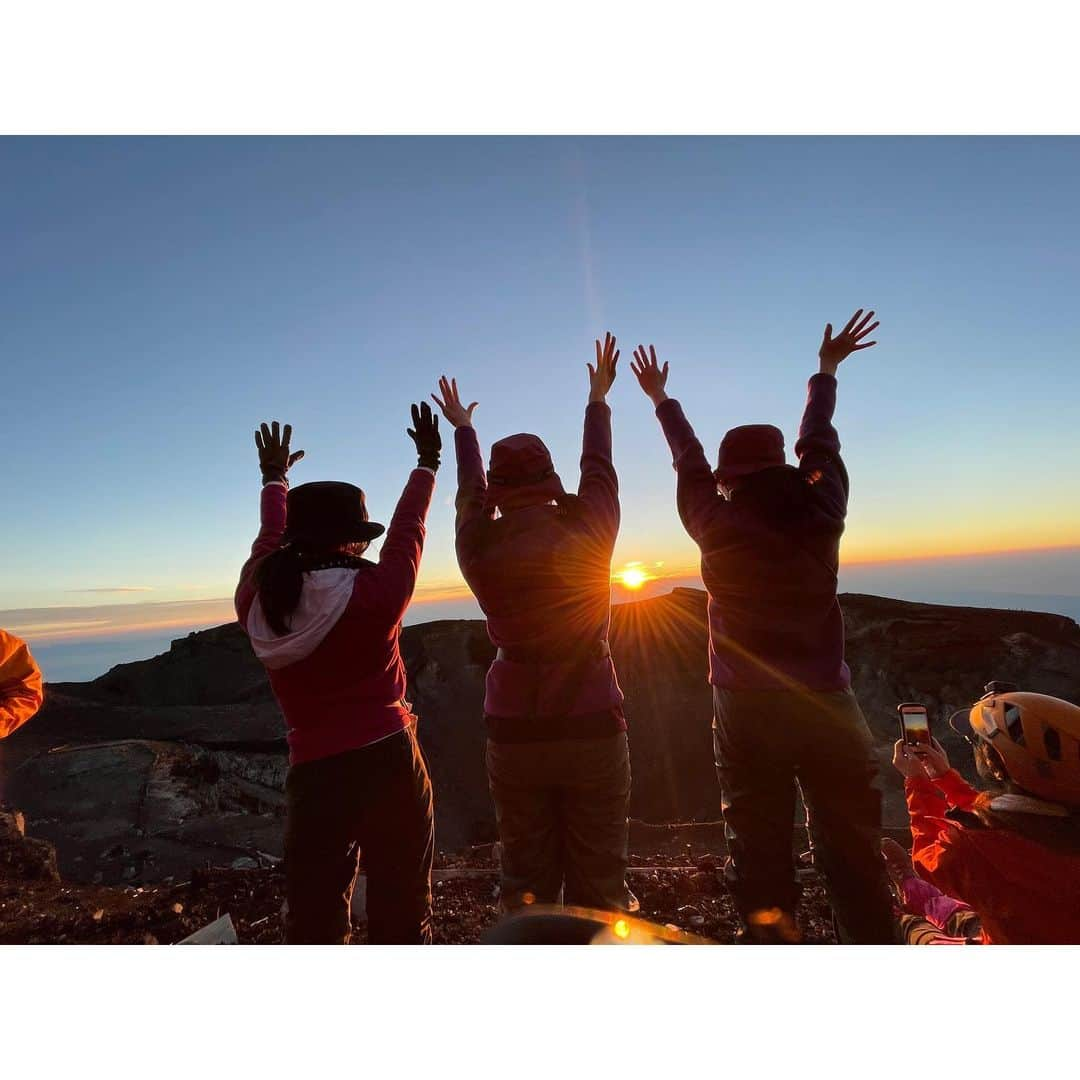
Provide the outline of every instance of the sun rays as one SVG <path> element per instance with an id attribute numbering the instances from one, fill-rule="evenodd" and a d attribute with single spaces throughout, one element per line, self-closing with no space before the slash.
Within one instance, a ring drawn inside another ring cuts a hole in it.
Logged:
<path id="1" fill-rule="evenodd" d="M 612 574 L 612 581 L 631 591 L 639 590 L 647 583 L 657 579 L 657 575 L 653 573 L 642 561 L 627 562 L 623 567 Z"/>

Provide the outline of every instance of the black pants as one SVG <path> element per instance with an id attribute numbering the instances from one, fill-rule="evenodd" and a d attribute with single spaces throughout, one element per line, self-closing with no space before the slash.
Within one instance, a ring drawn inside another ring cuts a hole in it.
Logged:
<path id="1" fill-rule="evenodd" d="M 431 904 L 430 873 L 434 848 L 432 788 L 414 731 L 410 728 L 366 747 L 291 767 L 286 782 L 287 810 L 285 845 L 286 892 L 287 896 L 286 937 L 289 944 L 348 944 L 350 933 L 350 903 L 359 857 L 362 853 L 367 879 L 368 940 L 372 944 L 431 944 Z"/>
<path id="2" fill-rule="evenodd" d="M 785 691 L 731 691 L 714 688 L 714 745 L 730 857 L 726 875 L 742 920 L 752 931 L 757 913 L 774 909 L 793 915 L 800 893 L 794 870 L 793 840 L 797 779 L 806 803 L 817 868 L 822 872 L 843 940 L 858 943 L 894 943 L 897 938 L 886 871 L 880 852 L 881 796 L 873 785 L 877 769 L 871 752 L 872 736 L 851 690 L 830 693 Z"/>
<path id="3" fill-rule="evenodd" d="M 630 759 L 625 731 L 596 738 L 564 739 L 523 743 L 488 740 L 487 761 L 490 788 L 496 812 L 501 848 L 502 910 L 513 911 L 528 903 L 555 904 L 561 891 L 566 905 L 625 910 L 631 902 L 625 879 L 628 858 L 627 811 L 631 786 Z"/>

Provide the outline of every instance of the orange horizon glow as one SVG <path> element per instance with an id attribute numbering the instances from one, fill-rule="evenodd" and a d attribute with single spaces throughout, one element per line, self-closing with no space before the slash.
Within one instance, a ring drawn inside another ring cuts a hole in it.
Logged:
<path id="1" fill-rule="evenodd" d="M 866 555 L 844 549 L 841 558 L 841 566 L 854 566 L 918 562 L 939 559 L 952 559 L 975 558 L 1016 555 L 1034 555 L 1055 552 L 1080 551 L 1080 541 L 1029 547 L 1011 547 L 961 548 L 944 546 L 931 551 L 911 555 L 907 549 L 898 547 L 896 554 Z"/>
<path id="2" fill-rule="evenodd" d="M 157 601 L 118 605 L 58 605 L 12 610 L 13 622 L 6 622 L 0 612 L 0 621 L 10 632 L 39 644 L 86 639 L 106 639 L 171 630 L 189 632 L 234 620 L 232 597 L 219 597 L 199 600 Z M 1080 542 L 1039 546 L 952 550 L 946 548 L 914 555 L 906 551 L 894 555 L 864 554 L 845 550 L 841 561 L 844 568 L 879 566 L 946 560 L 1033 555 L 1074 551 L 1080 553 Z M 697 561 L 669 565 L 659 561 L 647 563 L 638 560 L 626 562 L 612 572 L 612 584 L 630 594 L 639 594 L 646 586 L 661 587 L 666 583 L 691 579 L 701 587 Z M 418 588 L 412 605 L 420 607 L 472 598 L 465 582 L 445 578 Z M 132 622 L 116 621 L 143 612 L 148 618 Z M 160 609 L 175 606 L 176 610 L 167 613 Z"/>

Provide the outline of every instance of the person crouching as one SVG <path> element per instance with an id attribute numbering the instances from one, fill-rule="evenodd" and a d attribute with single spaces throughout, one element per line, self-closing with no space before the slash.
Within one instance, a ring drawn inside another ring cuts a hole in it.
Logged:
<path id="1" fill-rule="evenodd" d="M 1018 691 L 1009 684 L 990 683 L 984 696 L 969 709 L 954 714 L 951 727 L 971 744 L 976 769 L 990 789 L 978 792 L 961 777 L 936 739 L 928 746 L 911 747 L 897 741 L 892 763 L 903 776 L 913 839 L 911 875 L 920 874 L 942 895 L 961 899 L 980 916 L 981 942 L 989 944 L 1080 944 L 1080 706 L 1043 694 Z"/>

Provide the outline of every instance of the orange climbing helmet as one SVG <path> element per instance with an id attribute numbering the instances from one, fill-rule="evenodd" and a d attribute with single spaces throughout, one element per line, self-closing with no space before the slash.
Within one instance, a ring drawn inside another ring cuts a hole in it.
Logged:
<path id="1" fill-rule="evenodd" d="M 996 752 L 1010 779 L 1023 789 L 1040 798 L 1073 806 L 1080 806 L 1080 706 L 1043 694 L 1019 691 L 1011 684 L 991 681 L 986 688 L 987 693 L 966 712 L 962 709 L 952 717 L 951 727 L 970 741 L 983 740 Z"/>

